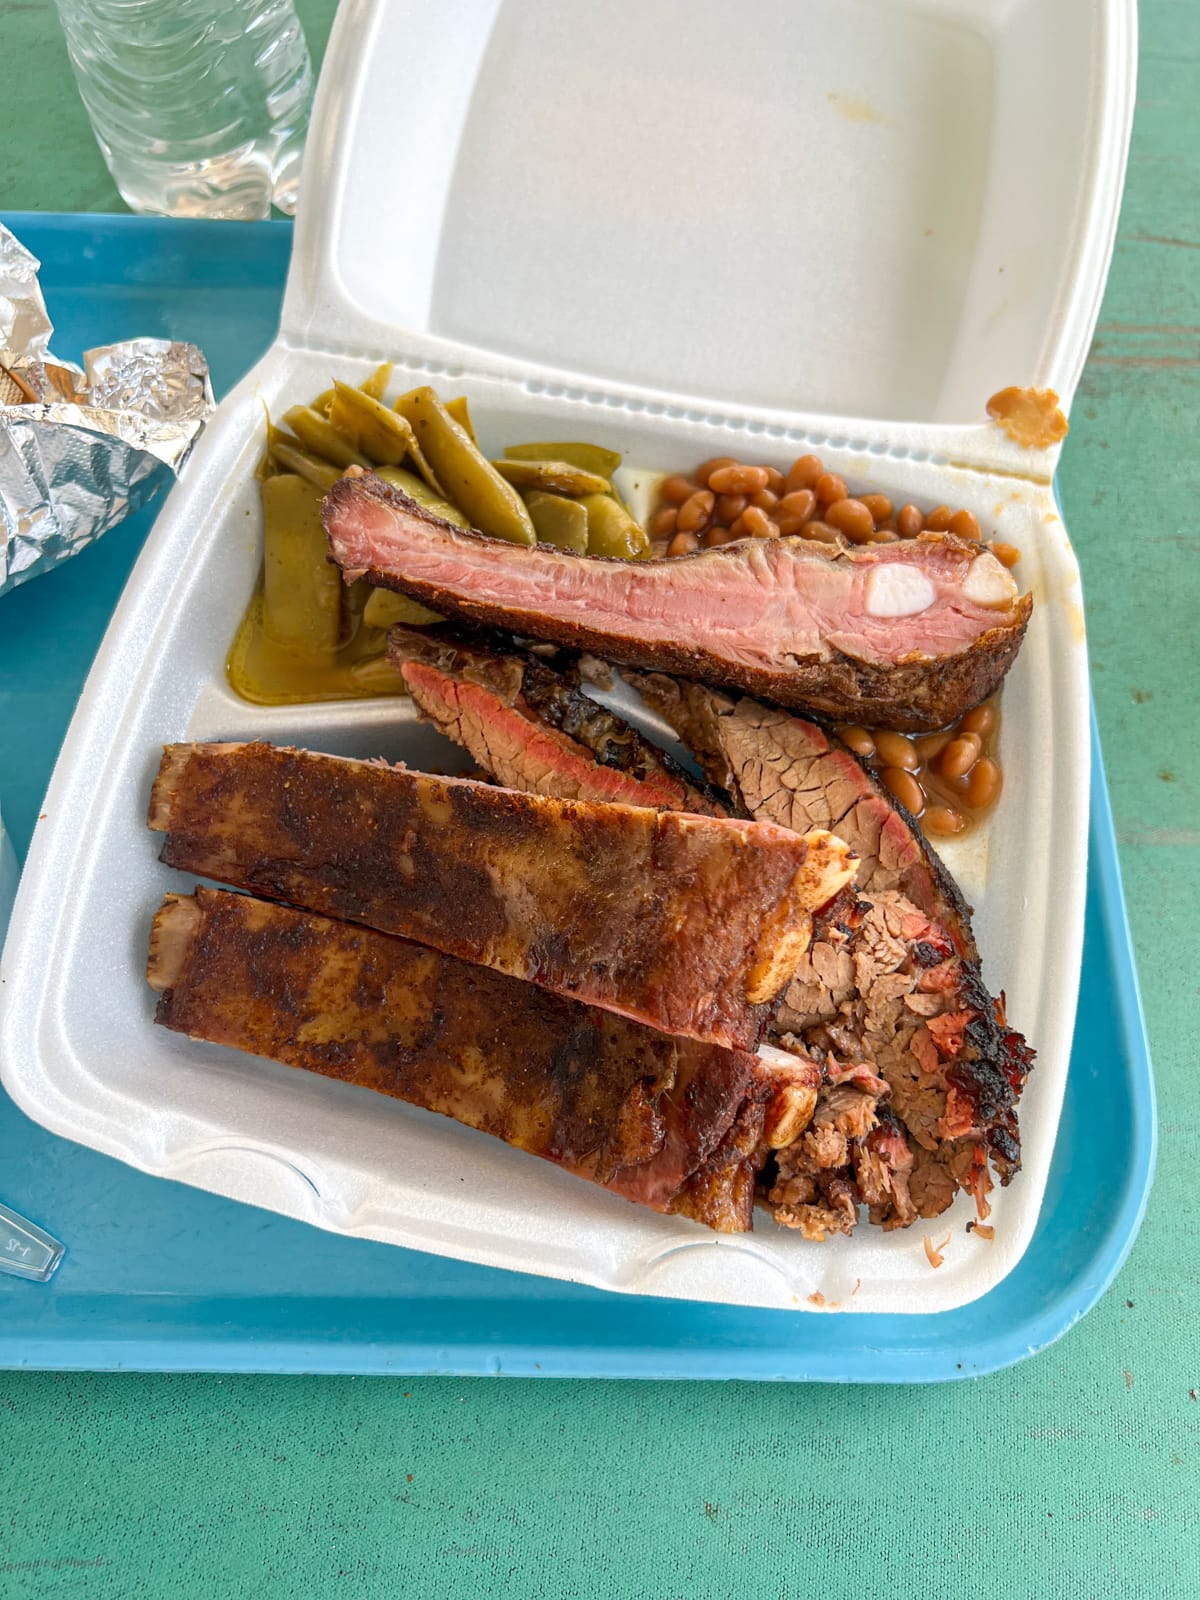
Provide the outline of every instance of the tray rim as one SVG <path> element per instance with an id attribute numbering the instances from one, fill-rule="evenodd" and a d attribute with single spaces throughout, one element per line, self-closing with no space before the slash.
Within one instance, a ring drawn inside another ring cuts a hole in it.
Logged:
<path id="1" fill-rule="evenodd" d="M 1088 1271 L 1071 1281 L 1078 1294 L 1060 1294 L 1039 1316 L 1016 1326 L 1025 1335 L 1011 1351 L 998 1350 L 969 1372 L 934 1369 L 926 1350 L 922 1372 L 905 1371 L 908 1353 L 885 1357 L 877 1349 L 871 1373 L 748 1371 L 737 1363 L 738 1351 L 673 1352 L 674 1371 L 664 1374 L 654 1351 L 622 1350 L 619 1359 L 578 1346 L 552 1352 L 540 1347 L 538 1364 L 516 1351 L 508 1362 L 483 1345 L 469 1343 L 435 1352 L 423 1344 L 338 1343 L 327 1349 L 307 1336 L 221 1341 L 210 1337 L 185 1337 L 152 1354 L 141 1339 L 40 1338 L 25 1342 L 20 1353 L 8 1349 L 21 1335 L 0 1336 L 0 1365 L 45 1366 L 63 1370 L 135 1367 L 139 1370 L 484 1373 L 502 1371 L 565 1376 L 631 1376 L 819 1378 L 823 1381 L 934 1381 L 996 1370 L 1052 1343 L 1090 1309 L 1127 1256 L 1146 1206 L 1156 1143 L 1153 1082 L 1123 900 L 1110 812 L 1092 712 L 1093 764 L 1091 823 L 1108 946 L 1129 956 L 1118 968 L 1115 997 L 1122 1023 L 1124 1065 L 1132 1083 L 1145 1091 L 1132 1097 L 1137 1115 L 1135 1160 Z M 28 213 L 11 219 L 28 231 L 95 232 L 98 219 L 86 214 Z M 166 228 L 177 240 L 179 224 L 144 218 L 111 217 L 100 222 L 127 234 L 152 236 Z M 755 1365 L 773 1362 L 773 1353 L 754 1352 Z M 211 224 L 194 224 L 205 229 L 205 242 L 216 239 Z M 255 224 L 276 233 L 289 224 Z M 870 1319 L 863 1320 L 865 1346 Z M 444 1357 L 430 1366 L 430 1355 Z M 906 1324 L 923 1320 L 906 1315 Z"/>
<path id="2" fill-rule="evenodd" d="M 37 1335 L 26 1340 L 17 1326 L 0 1331 L 0 1370 L 113 1371 L 436 1377 L 523 1377 L 850 1383 L 936 1383 L 988 1376 L 1040 1353 L 1068 1333 L 1095 1305 L 1125 1263 L 1145 1215 L 1157 1156 L 1156 1094 L 1094 709 L 1091 724 L 1093 754 L 1090 836 L 1097 866 L 1101 919 L 1108 947 L 1128 958 L 1111 964 L 1122 1042 L 1121 1059 L 1132 1089 L 1134 1157 L 1085 1269 L 1068 1279 L 1040 1313 L 1003 1325 L 971 1361 L 968 1348 L 938 1342 L 945 1312 L 903 1316 L 906 1331 L 928 1328 L 928 1342 L 893 1351 L 871 1340 L 877 1322 L 890 1320 L 886 1313 L 838 1320 L 839 1337 L 826 1352 L 828 1365 L 802 1350 L 791 1368 L 784 1344 L 767 1350 L 644 1346 L 619 1349 L 578 1343 L 493 1345 L 476 1339 L 435 1347 L 421 1340 L 314 1338 L 310 1331 L 264 1339 L 247 1332 L 223 1339 L 219 1332 L 168 1339 L 155 1327 L 144 1338 Z M 843 1337 L 850 1328 L 860 1335 L 854 1342 Z M 34 1295 L 40 1286 L 22 1286 Z"/>

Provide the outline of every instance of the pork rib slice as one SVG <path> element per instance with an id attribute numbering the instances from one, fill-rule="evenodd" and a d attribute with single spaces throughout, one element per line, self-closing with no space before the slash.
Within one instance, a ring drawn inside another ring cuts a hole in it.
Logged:
<path id="1" fill-rule="evenodd" d="M 585 693 L 563 672 L 514 648 L 512 641 L 495 641 L 495 648 L 444 628 L 422 629 L 395 625 L 388 634 L 388 653 L 423 715 L 505 787 L 567 799 L 609 801 L 710 815 L 728 815 L 718 796 L 699 785 L 667 755 Z"/>
<path id="2" fill-rule="evenodd" d="M 1021 1164 L 1016 1105 L 1032 1064 L 1033 1052 L 1006 1020 L 1003 997 L 993 999 L 984 983 L 968 910 L 953 880 L 909 816 L 850 753 L 818 726 L 783 710 L 660 675 L 630 672 L 629 680 L 690 745 L 711 780 L 729 791 L 742 814 L 801 830 L 821 826 L 835 831 L 859 852 L 858 905 L 842 903 L 818 921 L 812 945 L 784 997 L 775 1026 L 792 1031 L 810 1052 L 834 1051 L 842 1059 L 871 1063 L 892 1089 L 887 1106 L 911 1135 L 911 1168 L 905 1188 L 915 1215 L 932 1216 L 947 1208 L 959 1187 L 971 1190 L 983 1209 L 989 1184 L 988 1159 L 1006 1184 Z M 904 1220 L 906 1195 L 898 1192 L 893 1205 L 868 1201 L 884 1225 Z"/>
<path id="3" fill-rule="evenodd" d="M 797 538 L 742 541 L 667 562 L 608 560 L 574 555 L 543 544 L 529 550 L 449 525 L 373 474 L 351 468 L 324 500 L 323 515 L 332 555 L 349 582 L 366 573 L 374 584 L 401 591 L 452 617 L 578 648 L 633 666 L 672 672 L 849 720 L 915 730 L 941 727 L 987 697 L 1001 682 L 1020 646 L 1032 606 L 994 556 L 981 546 L 941 533 L 883 545 L 837 547 Z"/>
<path id="4" fill-rule="evenodd" d="M 750 1229 L 756 1175 L 769 1151 L 813 1101 L 806 1069 L 778 1050 L 761 1057 L 667 1035 L 389 935 L 243 895 L 200 887 L 191 896 L 167 895 L 153 923 L 147 977 L 159 994 L 155 1021 L 171 1030 L 387 1094 L 486 1132 L 657 1211 L 681 1214 L 721 1232 Z"/>
<path id="5" fill-rule="evenodd" d="M 853 854 L 835 837 L 817 830 L 802 838 L 786 828 L 636 807 L 561 801 L 461 779 L 440 778 L 369 762 L 256 744 L 176 744 L 165 751 L 151 801 L 150 827 L 166 832 L 161 859 L 173 866 L 323 914 L 369 925 L 674 1033 L 743 1049 L 756 1046 L 811 937 L 811 915 L 853 878 Z"/>

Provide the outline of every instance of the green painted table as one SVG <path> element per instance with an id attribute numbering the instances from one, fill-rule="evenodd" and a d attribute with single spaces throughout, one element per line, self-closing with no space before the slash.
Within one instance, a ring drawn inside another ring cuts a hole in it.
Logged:
<path id="1" fill-rule="evenodd" d="M 689 1385 L 0 1374 L 0 1597 L 389 1597 L 698 1600 L 746 1590 L 768 1600 L 911 1600 L 988 1591 L 1039 1600 L 1200 1596 L 1200 1213 L 1196 1185 L 1200 1144 L 1196 904 L 1200 896 L 1200 759 L 1191 721 L 1200 689 L 1197 419 L 1200 404 L 1200 8 L 1191 0 L 1143 0 L 1140 100 L 1121 229 L 1099 328 L 1072 418 L 1060 484 L 1087 585 L 1094 683 L 1161 1096 L 1161 1165 L 1145 1228 L 1119 1281 L 1081 1327 L 1036 1360 L 978 1383 L 929 1391 Z M 121 210 L 77 101 L 50 0 L 0 0 L 0 100 L 9 137 L 0 182 L 0 209 Z M 300 0 L 314 54 L 324 46 L 334 0 Z"/>

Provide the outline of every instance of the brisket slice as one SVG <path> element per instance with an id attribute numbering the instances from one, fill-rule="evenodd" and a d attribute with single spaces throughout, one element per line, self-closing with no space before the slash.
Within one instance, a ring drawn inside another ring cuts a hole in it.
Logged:
<path id="1" fill-rule="evenodd" d="M 1021 1035 L 1007 1026 L 1002 996 L 994 1000 L 984 985 L 967 909 L 956 886 L 911 819 L 852 755 L 818 727 L 779 709 L 659 675 L 630 673 L 629 679 L 693 749 L 710 779 L 728 789 L 741 813 L 801 830 L 819 826 L 838 832 L 860 855 L 857 908 L 849 895 L 818 920 L 812 944 L 783 1000 L 776 1026 L 793 1031 L 808 1049 L 874 1065 L 892 1090 L 888 1105 L 910 1135 L 913 1160 L 908 1186 L 917 1215 L 935 1215 L 949 1204 L 958 1188 L 971 1189 L 982 1208 L 989 1183 L 988 1159 L 1006 1184 L 1021 1163 L 1016 1105 L 1034 1057 Z M 895 1201 L 868 1201 L 877 1220 L 895 1225 L 904 1207 Z"/>
<path id="2" fill-rule="evenodd" d="M 331 554 L 349 582 L 361 576 L 416 598 L 444 615 L 586 650 L 632 666 L 669 671 L 855 722 L 912 729 L 940 728 L 995 691 L 1017 653 L 1032 609 L 1000 562 L 981 546 L 942 532 L 880 546 L 828 545 L 803 539 L 747 540 L 666 562 L 609 560 L 580 556 L 544 545 L 528 549 L 453 527 L 374 475 L 353 468 L 336 483 L 322 505 Z"/>
<path id="3" fill-rule="evenodd" d="M 803 837 L 775 825 L 534 796 L 463 779 L 441 778 L 367 762 L 254 743 L 168 746 L 154 787 L 149 825 L 166 833 L 161 858 L 170 865 L 313 911 L 377 928 L 669 1031 L 732 1047 L 754 1048 L 811 939 L 811 914 L 854 877 L 853 857 L 840 840 L 820 831 Z"/>
<path id="4" fill-rule="evenodd" d="M 811 1103 L 804 1069 L 778 1051 L 769 1059 L 667 1035 L 392 936 L 239 894 L 199 887 L 191 896 L 168 895 L 154 920 L 147 976 L 159 995 L 155 1021 L 174 1031 L 384 1093 L 480 1129 L 657 1211 L 682 1214 L 721 1232 L 750 1229 L 756 1176 L 771 1147 Z"/>
<path id="5" fill-rule="evenodd" d="M 581 690 L 575 678 L 533 656 L 520 653 L 511 639 L 480 642 L 445 628 L 420 629 L 396 625 L 389 631 L 388 652 L 422 714 L 503 786 L 562 799 L 606 801 L 717 816 L 729 814 L 718 795 L 698 784 L 670 757 Z"/>

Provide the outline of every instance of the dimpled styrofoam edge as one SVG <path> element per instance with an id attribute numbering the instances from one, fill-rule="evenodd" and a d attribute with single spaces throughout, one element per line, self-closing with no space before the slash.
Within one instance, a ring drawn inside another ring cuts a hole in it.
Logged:
<path id="1" fill-rule="evenodd" d="M 634 384 L 561 373 L 366 316 L 323 256 L 306 200 L 280 340 L 220 408 L 146 543 L 79 702 L 33 840 L 0 970 L 0 1076 L 17 1103 L 48 1128 L 147 1170 L 345 1233 L 622 1291 L 811 1310 L 932 1312 L 982 1295 L 1015 1265 L 1032 1234 L 1053 1148 L 1072 1035 L 1082 936 L 1088 792 L 1087 671 L 1078 570 L 1042 469 L 969 459 L 954 425 L 832 420 L 781 407 L 686 399 Z M 813 448 L 858 491 L 970 508 L 987 531 L 1022 548 L 1019 577 L 1037 601 L 1028 637 L 1005 688 L 1002 754 L 1007 792 L 991 826 L 945 856 L 973 903 L 986 980 L 1040 1054 L 1022 1105 L 1024 1172 L 994 1199 L 992 1243 L 964 1232 L 973 1208 L 963 1199 L 941 1219 L 890 1235 L 862 1225 L 854 1237 L 814 1246 L 760 1217 L 753 1235 L 719 1239 L 680 1219 L 658 1217 L 454 1123 L 362 1091 L 156 1030 L 144 969 L 149 923 L 163 892 L 192 885 L 160 864 L 144 813 L 161 743 L 185 738 L 259 738 L 450 768 L 456 753 L 414 719 L 407 701 L 268 708 L 244 704 L 226 688 L 222 664 L 259 563 L 254 466 L 261 451 L 263 403 L 276 415 L 341 375 L 360 380 L 380 357 L 397 359 L 394 390 L 424 381 L 468 396 L 485 450 L 529 437 L 587 437 L 622 452 L 624 491 L 643 496 L 654 475 L 720 452 L 782 465 Z M 354 62 L 434 62 L 432 7 L 394 7 L 426 35 L 391 36 L 393 7 L 348 4 L 341 10 L 321 91 L 305 186 L 335 181 L 320 214 L 339 229 L 345 203 L 334 136 L 365 91 Z M 469 155 L 464 131 L 432 126 L 430 150 L 448 163 L 441 188 L 454 189 L 454 151 Z M 508 9 L 472 38 L 475 57 L 455 56 L 463 72 L 483 71 Z M 947 1244 L 942 1267 L 930 1268 L 923 1235 Z M 437 215 L 416 181 L 417 209 L 437 232 Z M 921 20 L 954 10 L 922 7 Z"/>

